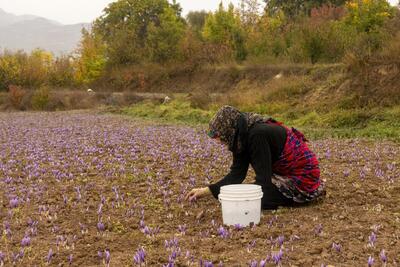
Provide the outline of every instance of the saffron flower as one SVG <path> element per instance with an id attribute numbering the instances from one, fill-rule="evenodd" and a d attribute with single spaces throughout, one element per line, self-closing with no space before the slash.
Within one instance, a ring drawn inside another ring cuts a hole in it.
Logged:
<path id="1" fill-rule="evenodd" d="M 385 264 L 387 263 L 388 259 L 387 257 L 384 249 L 382 249 L 380 253 L 380 257 L 381 261 Z"/>
<path id="2" fill-rule="evenodd" d="M 218 228 L 217 232 L 219 236 L 221 236 L 223 238 L 228 238 L 229 236 L 229 231 L 227 230 L 222 226 L 219 228 Z"/>
<path id="3" fill-rule="evenodd" d="M 377 239 L 375 232 L 372 232 L 370 236 L 369 237 L 369 245 L 372 247 L 374 247 L 375 243 Z"/>
<path id="4" fill-rule="evenodd" d="M 50 248 L 46 258 L 47 263 L 50 264 L 52 259 L 54 255 L 53 250 Z"/>
<path id="5" fill-rule="evenodd" d="M 333 242 L 332 247 L 332 249 L 336 250 L 337 252 L 341 252 L 341 245 L 338 243 Z"/>
<path id="6" fill-rule="evenodd" d="M 10 202 L 10 207 L 13 208 L 17 208 L 19 203 L 19 201 L 17 197 L 15 197 L 11 199 Z"/>
<path id="7" fill-rule="evenodd" d="M 243 226 L 240 224 L 235 224 L 234 227 L 234 229 L 239 231 L 242 230 L 243 230 L 244 226 Z"/>
<path id="8" fill-rule="evenodd" d="M 135 264 L 139 265 L 140 266 L 145 263 L 146 253 L 143 247 L 140 247 L 135 254 L 133 258 Z"/>
<path id="9" fill-rule="evenodd" d="M 371 267 L 374 263 L 374 258 L 371 256 L 369 256 L 367 264 L 368 264 L 368 267 Z"/>
<path id="10" fill-rule="evenodd" d="M 179 233 L 183 234 L 184 235 L 186 233 L 187 227 L 186 225 L 179 225 L 178 228 Z"/>
<path id="11" fill-rule="evenodd" d="M 71 253 L 67 258 L 69 266 L 70 265 L 72 265 L 73 257 L 73 256 Z"/>
<path id="12" fill-rule="evenodd" d="M 31 240 L 29 236 L 25 236 L 22 240 L 21 242 L 21 246 L 24 247 L 30 246 L 31 242 Z"/>
<path id="13" fill-rule="evenodd" d="M 104 258 L 106 266 L 109 266 L 110 264 L 111 257 L 110 252 L 108 249 L 106 249 L 104 255 L 105 255 Z"/>
<path id="14" fill-rule="evenodd" d="M 105 227 L 104 223 L 102 223 L 101 221 L 97 223 L 97 227 L 98 231 L 102 232 L 105 231 Z"/>

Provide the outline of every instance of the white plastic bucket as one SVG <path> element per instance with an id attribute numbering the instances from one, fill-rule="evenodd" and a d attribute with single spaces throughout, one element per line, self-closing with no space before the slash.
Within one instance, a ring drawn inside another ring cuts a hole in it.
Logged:
<path id="1" fill-rule="evenodd" d="M 226 225 L 232 225 L 239 224 L 242 226 L 247 226 L 252 223 L 257 224 L 260 222 L 261 210 L 261 201 L 263 194 L 261 186 L 252 184 L 236 184 L 232 185 L 222 186 L 218 198 L 221 203 L 222 209 L 223 223 Z"/>

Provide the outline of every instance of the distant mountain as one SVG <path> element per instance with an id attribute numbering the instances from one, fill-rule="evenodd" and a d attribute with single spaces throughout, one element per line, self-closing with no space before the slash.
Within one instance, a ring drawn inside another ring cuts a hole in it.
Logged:
<path id="1" fill-rule="evenodd" d="M 76 48 L 81 37 L 81 32 L 82 28 L 90 29 L 90 24 L 85 23 L 70 25 L 63 25 L 55 21 L 49 20 L 44 18 L 31 15 L 27 15 L 17 16 L 6 12 L 0 9 L 0 50 L 7 49 L 15 51 L 16 50 L 24 50 L 29 52 L 36 48 L 41 48 L 45 50 L 50 51 L 57 55 L 73 52 Z"/>

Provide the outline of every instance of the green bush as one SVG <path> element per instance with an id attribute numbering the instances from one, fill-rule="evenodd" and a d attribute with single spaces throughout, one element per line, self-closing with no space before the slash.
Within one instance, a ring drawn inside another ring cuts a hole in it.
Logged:
<path id="1" fill-rule="evenodd" d="M 34 93 L 31 100 L 32 107 L 36 110 L 46 110 L 49 104 L 50 94 L 50 90 L 47 88 L 49 87 L 42 87 L 38 89 L 37 88 Z"/>

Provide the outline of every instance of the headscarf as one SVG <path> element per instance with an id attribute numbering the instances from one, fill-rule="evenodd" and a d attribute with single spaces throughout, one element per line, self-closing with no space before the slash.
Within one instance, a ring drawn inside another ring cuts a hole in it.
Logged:
<path id="1" fill-rule="evenodd" d="M 209 135 L 211 138 L 215 138 L 219 137 L 223 143 L 227 144 L 231 152 L 238 153 L 242 152 L 245 147 L 248 131 L 254 124 L 265 121 L 267 120 L 260 115 L 255 113 L 242 113 L 237 109 L 231 106 L 224 106 L 220 108 L 216 114 L 211 120 L 209 124 Z"/>

